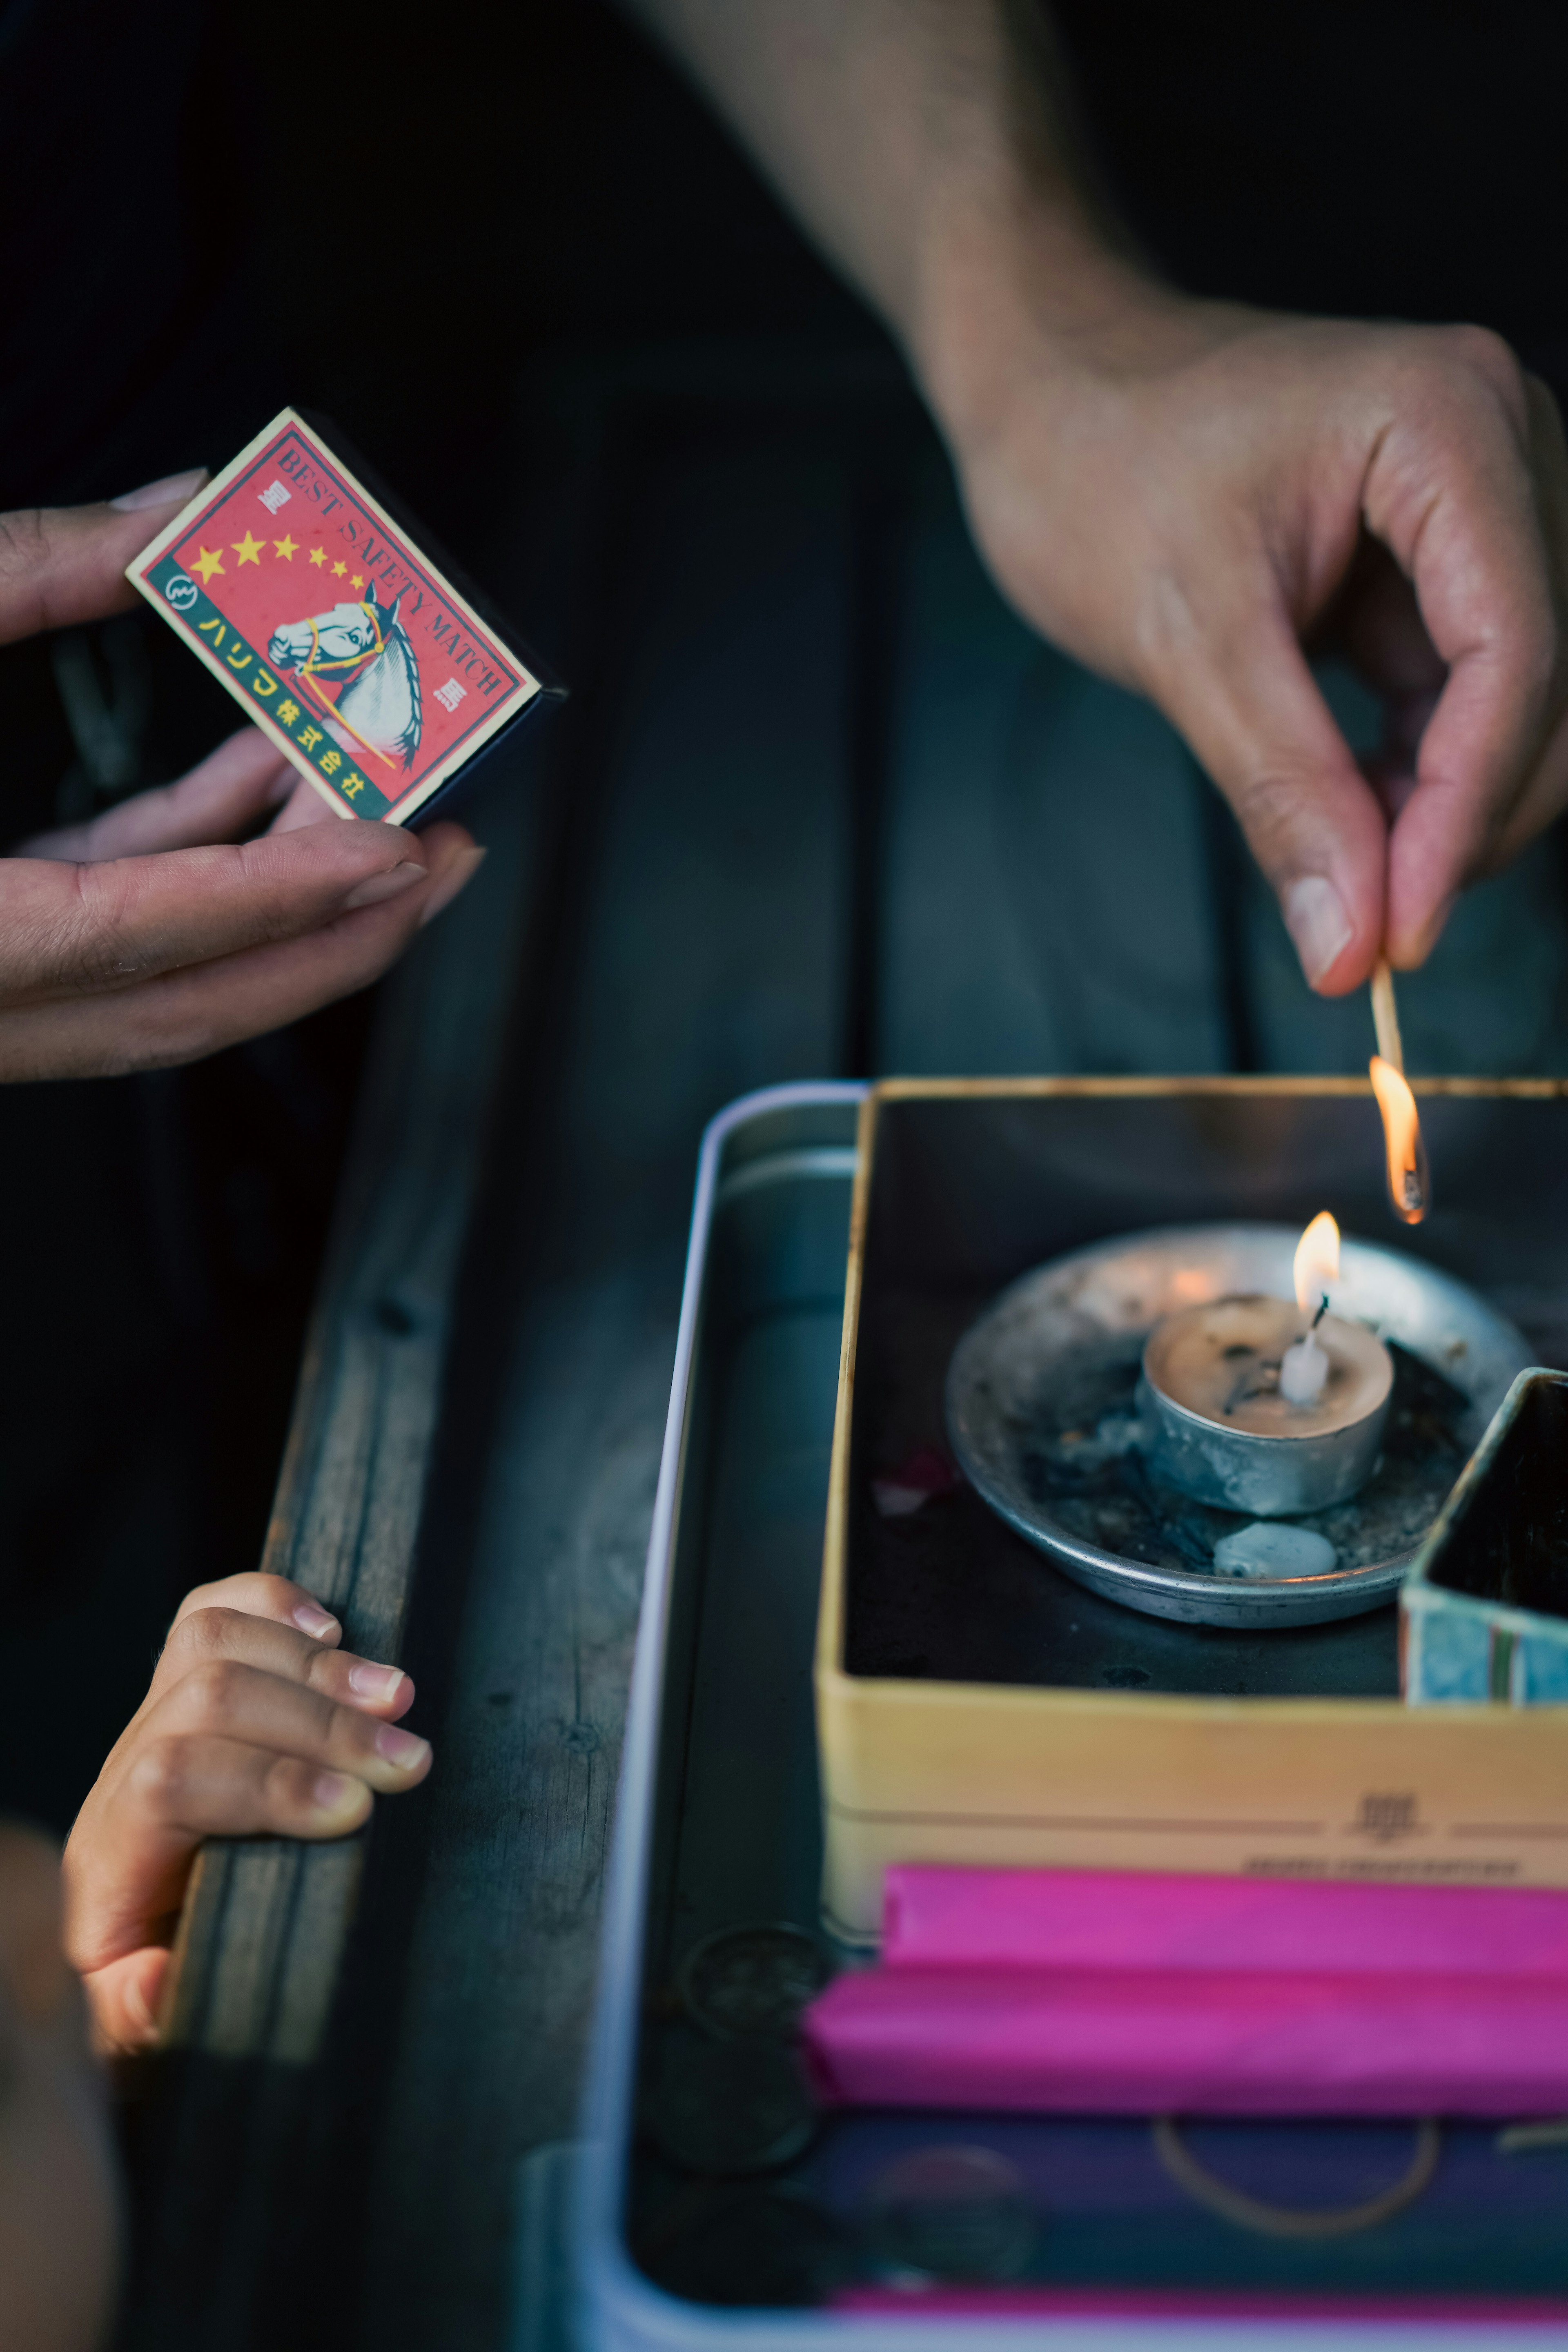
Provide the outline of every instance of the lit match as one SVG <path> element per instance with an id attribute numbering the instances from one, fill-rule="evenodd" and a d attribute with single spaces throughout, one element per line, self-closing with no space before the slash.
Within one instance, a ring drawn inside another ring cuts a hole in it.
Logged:
<path id="1" fill-rule="evenodd" d="M 1395 1213 L 1406 1223 L 1419 1223 L 1428 1213 L 1431 1198 L 1429 1171 L 1415 1101 L 1404 1075 L 1403 1054 L 1391 970 L 1385 958 L 1379 956 L 1369 985 L 1378 1049 L 1370 1061 L 1369 1076 L 1384 1124 L 1388 1192 Z"/>

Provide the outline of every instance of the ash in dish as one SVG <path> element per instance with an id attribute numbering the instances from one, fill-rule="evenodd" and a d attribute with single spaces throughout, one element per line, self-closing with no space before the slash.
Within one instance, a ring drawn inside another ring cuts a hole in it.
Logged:
<path id="1" fill-rule="evenodd" d="M 1152 1478 L 1135 1440 L 1135 1393 L 1142 1355 L 1141 1340 L 1125 1335 L 1084 1349 L 1068 1368 L 1056 1367 L 1048 1391 L 1038 1396 L 1020 1428 L 1021 1465 L 1033 1497 L 1071 1535 L 1123 1558 L 1188 1572 L 1216 1574 L 1215 1546 L 1250 1525 L 1252 1517 L 1195 1502 Z M 1438 1372 L 1396 1343 L 1389 1343 L 1394 1381 L 1379 1467 L 1366 1486 L 1352 1499 L 1290 1523 L 1323 1538 L 1342 1570 L 1371 1565 L 1415 1549 L 1435 1518 L 1470 1449 L 1463 1435 L 1468 1406 L 1466 1397 Z"/>

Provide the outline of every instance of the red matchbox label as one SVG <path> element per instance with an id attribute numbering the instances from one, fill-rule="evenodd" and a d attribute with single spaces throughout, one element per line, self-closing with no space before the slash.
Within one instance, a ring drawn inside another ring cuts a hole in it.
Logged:
<path id="1" fill-rule="evenodd" d="M 540 690 L 540 685 L 303 422 L 287 411 L 219 475 L 128 570 L 127 577 L 182 635 L 339 813 L 402 824 Z"/>

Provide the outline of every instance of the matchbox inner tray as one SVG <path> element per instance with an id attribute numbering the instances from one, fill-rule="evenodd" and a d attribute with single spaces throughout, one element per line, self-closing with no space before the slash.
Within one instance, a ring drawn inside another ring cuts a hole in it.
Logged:
<path id="1" fill-rule="evenodd" d="M 816 1931 L 824 1844 L 811 1678 L 841 1352 L 859 1089 L 783 1088 L 724 1113 L 705 1143 L 623 1760 L 584 2123 L 569 2229 L 577 2344 L 598 2352 L 803 2346 L 905 2352 L 915 2318 L 927 2352 L 1089 2326 L 1107 2352 L 1242 2322 L 1250 2342 L 1379 2348 L 1436 2319 L 1450 2349 L 1495 2344 L 1509 2324 L 1563 2323 L 1568 2147 L 1510 2153 L 1489 2127 L 1445 2126 L 1436 2174 L 1417 2201 L 1373 2228 L 1342 2236 L 1258 2234 L 1197 2203 L 1160 2164 L 1150 2126 L 1134 2119 L 856 2113 L 801 2120 L 770 2113 L 751 2046 L 711 2038 L 685 2010 L 689 1955 L 709 1937 L 784 1924 Z M 1057 1096 L 1059 1120 L 1025 1094 L 886 1090 L 874 1105 L 873 1155 L 922 1270 L 935 1265 L 930 1328 L 945 1331 L 1024 1265 L 1103 1232 L 1212 1213 L 1297 1217 L 1331 1202 L 1352 1231 L 1382 1232 L 1375 1170 L 1346 1175 L 1375 1140 L 1360 1094 L 1208 1090 L 1159 1105 L 1152 1091 Z M 1139 1710 L 1177 1704 L 1213 1723 L 1258 1703 L 1302 1708 L 1318 1746 L 1336 1744 L 1336 1707 L 1371 1706 L 1397 1724 L 1392 1612 L 1284 1637 L 1290 1647 L 1140 1618 L 1062 1584 L 1062 1624 L 1078 1626 L 1058 1703 L 1111 1716 L 1116 1741 L 1135 1743 Z M 1568 1317 L 1568 1225 L 1558 1207 L 1566 1107 L 1542 1090 L 1424 1099 L 1442 1209 L 1415 1244 L 1476 1284 L 1557 1361 Z M 1413 2133 L 1402 2125 L 1206 2124 L 1187 2128 L 1192 2153 L 1234 2189 L 1286 2209 L 1356 2207 L 1407 2173 Z M 1393 1769 L 1352 1785 L 1364 1802 L 1352 1861 L 1404 1874 L 1466 1851 L 1439 1833 L 1423 1785 Z M 857 1681 L 878 1691 L 941 1693 L 935 1635 L 868 1588 Z M 1052 1699 L 989 1648 L 985 1680 L 951 1685 L 953 1706 Z M 1010 1176 L 978 1230 L 967 1207 L 976 1143 Z M 1563 1796 L 1563 1748 L 1552 1739 L 1515 1760 Z M 1327 1703 L 1281 1694 L 1334 1672 L 1354 1696 Z M 1060 1582 L 1052 1566 L 1001 1528 L 1030 1577 Z M 1221 1654 L 1188 1671 L 1189 1686 L 1168 1702 L 1152 1678 Z M 940 1339 L 910 1391 L 940 1396 Z M 1512 1193 L 1490 1205 L 1481 1191 L 1495 1160 Z M 1093 1812 L 1104 1791 L 1084 1773 L 1073 1801 Z M 1507 1720 L 1500 1708 L 1451 1711 L 1461 1725 Z M 1025 1780 L 1034 1763 L 1015 1716 L 1013 1747 Z M 879 1462 L 883 1432 L 868 1420 L 868 1461 Z M 906 1648 L 924 1643 L 928 1671 L 915 1676 Z"/>
<path id="2" fill-rule="evenodd" d="M 1215 1222 L 1301 1226 L 1327 1206 L 1350 1235 L 1394 1245 L 1453 1275 L 1518 1325 L 1538 1361 L 1562 1362 L 1568 1339 L 1568 1106 L 1555 1084 L 1445 1083 L 1419 1088 L 1437 1205 L 1421 1227 L 1400 1226 L 1385 1203 L 1378 1114 L 1363 1081 L 1241 1080 L 892 1083 L 872 1090 L 865 1108 L 816 1674 L 827 1836 L 823 1916 L 847 1943 L 875 1937 L 883 1868 L 890 1860 L 1568 1882 L 1568 1721 L 1553 1710 L 1527 1724 L 1507 1708 L 1460 1710 L 1439 1725 L 1401 1705 L 1394 1610 L 1284 1630 L 1236 1630 L 1143 1617 L 1071 1581 L 960 1482 L 906 1514 L 879 1509 L 878 1495 L 947 1452 L 942 1391 L 954 1345 L 996 1294 L 1035 1266 L 1117 1235 Z M 1447 1465 L 1430 1496 L 1434 1513 L 1468 1451 L 1438 1376 L 1408 1402 L 1422 1442 Z"/>

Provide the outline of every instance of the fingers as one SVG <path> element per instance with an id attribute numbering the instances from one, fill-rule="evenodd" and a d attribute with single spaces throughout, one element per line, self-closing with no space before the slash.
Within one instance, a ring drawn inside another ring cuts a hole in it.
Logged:
<path id="1" fill-rule="evenodd" d="M 149 1732 L 136 1746 L 111 1794 L 79 1820 L 66 1851 L 67 1947 L 71 1961 L 84 1979 L 133 1951 L 172 1941 L 192 1859 L 205 1837 L 272 1834 L 312 1841 L 338 1838 L 363 1825 L 374 1802 L 371 1780 L 360 1772 L 216 1732 Z M 382 1759 L 371 1765 L 386 1790 L 415 1785 L 429 1764 L 426 1748 L 423 1769 L 395 1775 Z"/>
<path id="2" fill-rule="evenodd" d="M 399 1670 L 309 1644 L 307 1637 L 232 1612 L 228 1628 L 211 1628 L 189 1641 L 186 1664 L 145 1714 L 136 1771 L 147 1771 L 155 1795 L 168 1759 L 153 1770 L 146 1759 L 200 1738 L 213 1737 L 272 1751 L 305 1765 L 357 1778 L 372 1790 L 393 1792 L 416 1784 L 429 1769 L 429 1743 L 371 1713 L 371 1706 L 403 1713 L 413 1697 L 413 1685 Z M 158 1800 L 171 1821 L 184 1816 L 167 1809 L 167 1789 Z M 312 1650 L 309 1663 L 298 1658 L 290 1645 Z M 203 1612 L 185 1626 L 200 1626 L 216 1612 Z"/>
<path id="3" fill-rule="evenodd" d="M 184 1599 L 172 1623 L 171 1632 L 191 1614 L 208 1609 L 232 1610 L 292 1625 L 329 1646 L 342 1640 L 340 1622 L 301 1586 L 279 1576 L 257 1571 L 237 1574 L 193 1589 Z"/>
<path id="4" fill-rule="evenodd" d="M 983 399 L 946 403 L 969 512 L 1002 585 L 1044 632 L 1117 680 L 1142 688 L 1174 721 L 1230 801 L 1274 887 L 1312 985 L 1337 994 L 1367 978 L 1381 943 L 1405 965 L 1426 955 L 1462 882 L 1502 859 L 1568 801 L 1568 755 L 1559 732 L 1568 704 L 1568 452 L 1554 408 L 1496 338 L 1481 331 L 1293 320 L 1216 306 L 1139 300 L 1110 299 L 1104 331 L 1077 323 L 1064 342 L 1044 329 L 992 350 Z M 1360 775 L 1293 642 L 1354 619 L 1350 647 L 1394 705 L 1374 791 Z"/>
<path id="5" fill-rule="evenodd" d="M 205 1836 L 272 1834 L 317 1839 L 340 1836 L 363 1823 L 376 1795 L 416 1787 L 431 1767 L 429 1743 L 396 1727 L 415 1697 L 413 1681 L 399 1669 L 342 1651 L 339 1622 L 292 1580 L 258 1573 L 225 1578 L 188 1594 L 175 1618 L 144 1704 L 114 1748 L 71 1833 L 65 1863 L 68 1950 L 89 1985 L 100 2032 L 118 2047 L 150 2039 L 157 2007 L 158 1963 L 151 1955 L 172 1938 L 193 1854 Z"/>
<path id="6" fill-rule="evenodd" d="M 226 841 L 253 827 L 262 816 L 281 804 L 301 779 L 258 730 L 246 727 L 234 735 L 179 782 L 134 795 L 87 824 L 32 837 L 18 845 L 16 855 L 29 858 L 92 863 Z"/>
<path id="7" fill-rule="evenodd" d="M 1557 761 L 1522 830 L 1515 824 L 1568 699 L 1562 569 L 1568 504 L 1568 462 L 1554 406 L 1539 387 L 1527 387 L 1505 352 L 1494 397 L 1471 388 L 1461 411 L 1394 427 L 1381 444 L 1366 485 L 1367 518 L 1414 582 L 1426 627 L 1448 673 L 1419 743 L 1414 788 L 1397 817 L 1389 853 L 1387 942 L 1392 961 L 1410 968 L 1430 952 L 1459 887 L 1554 813 L 1568 778 Z"/>
<path id="8" fill-rule="evenodd" d="M 1462 884 L 1502 860 L 1568 802 L 1568 749 L 1558 729 L 1568 698 L 1563 568 L 1568 522 L 1568 457 L 1551 400 L 1527 389 L 1507 351 L 1492 338 L 1458 331 L 1401 345 L 1390 377 L 1377 382 L 1384 422 L 1371 436 L 1354 517 L 1389 553 L 1334 535 L 1342 488 L 1329 461 L 1301 510 L 1304 553 L 1248 564 L 1245 551 L 1206 543 L 1206 562 L 1188 564 L 1204 601 L 1184 633 L 1157 632 L 1157 693 L 1231 802 L 1279 902 L 1310 984 L 1334 995 L 1366 980 L 1381 944 L 1403 966 L 1426 958 Z M 1323 706 L 1293 640 L 1338 569 L 1342 585 L 1333 616 L 1341 640 L 1388 700 L 1390 736 L 1368 787 Z"/>
<path id="9" fill-rule="evenodd" d="M 71 509 L 24 510 L 0 515 L 0 645 L 45 630 L 96 618 L 133 605 L 137 596 L 123 576 L 125 568 L 189 500 L 205 476 L 200 470 L 129 494 L 124 501 Z"/>
<path id="10" fill-rule="evenodd" d="M 1507 817 L 1477 862 L 1476 874 L 1483 876 L 1504 867 L 1568 806 L 1568 719 L 1560 719 L 1527 782 Z"/>
<path id="11" fill-rule="evenodd" d="M 330 1646 L 293 1623 L 247 1612 L 239 1607 L 209 1601 L 178 1618 L 153 1674 L 146 1716 L 167 1692 L 208 1667 L 238 1664 L 298 1685 L 333 1702 L 392 1722 L 405 1714 L 416 1695 L 411 1678 L 402 1671 Z"/>
<path id="12" fill-rule="evenodd" d="M 1424 720 L 1446 682 L 1447 670 L 1423 622 L 1414 589 L 1387 548 L 1363 532 L 1349 575 L 1328 617 L 1323 633 L 1394 710 L 1402 711 L 1413 704 L 1425 704 Z"/>
<path id="13" fill-rule="evenodd" d="M 0 1003 L 19 1003 L 123 989 L 162 972 L 228 956 L 259 944 L 299 937 L 362 905 L 378 902 L 425 881 L 429 853 L 398 828 L 353 820 L 237 845 L 215 845 L 88 866 L 16 858 L 0 864 Z"/>
<path id="14" fill-rule="evenodd" d="M 95 2044 L 102 2056 L 128 2053 L 148 2046 L 156 2039 L 160 2007 L 171 1957 L 167 1946 L 148 1946 L 85 1974 L 81 1980 L 89 2006 Z"/>
<path id="15" fill-rule="evenodd" d="M 339 914 L 304 935 L 226 956 L 97 995 L 73 995 L 0 1012 L 0 1081 L 110 1075 L 187 1062 L 293 1021 L 376 980 L 425 923 L 434 919 L 468 880 L 484 856 L 458 826 L 434 826 L 416 844 L 395 828 L 336 823 L 247 846 L 250 850 L 328 845 L 330 865 L 342 836 L 353 832 L 382 835 L 391 845 L 371 873 L 370 888 L 395 872 L 411 877 L 391 898 Z M 248 851 L 184 852 L 159 862 L 172 866 L 184 857 L 244 856 Z M 0 911 L 4 908 L 5 867 L 0 866 Z"/>
<path id="16" fill-rule="evenodd" d="M 208 1835 L 276 1834 L 311 1839 L 338 1837 L 364 1822 L 375 1793 L 396 1793 L 419 1784 L 431 1766 L 429 1744 L 384 1718 L 412 1698 L 412 1685 L 394 1670 L 337 1654 L 288 1627 L 237 1612 L 201 1611 L 184 1620 L 170 1642 L 185 1671 L 165 1675 L 167 1651 L 148 1703 L 115 1748 L 72 1832 L 66 1853 L 67 1945 L 75 1966 L 86 1975 L 172 1935 L 195 1848 Z M 381 1717 L 358 1695 L 348 1704 L 357 1670 L 379 1678 Z"/>
<path id="17" fill-rule="evenodd" d="M 1311 677 L 1273 583 L 1254 577 L 1249 592 L 1230 607 L 1193 614 L 1161 653 L 1159 698 L 1232 806 L 1254 856 L 1273 887 L 1309 984 L 1325 995 L 1342 994 L 1369 976 L 1383 937 L 1386 827 L 1376 797 L 1358 769 Z"/>

